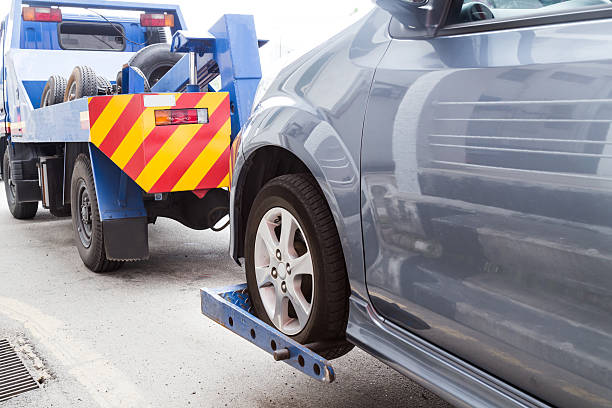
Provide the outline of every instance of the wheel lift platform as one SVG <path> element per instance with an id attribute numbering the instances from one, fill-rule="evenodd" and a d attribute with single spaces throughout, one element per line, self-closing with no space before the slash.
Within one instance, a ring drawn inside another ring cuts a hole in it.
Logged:
<path id="1" fill-rule="evenodd" d="M 241 284 L 217 289 L 201 288 L 201 307 L 202 313 L 214 321 L 257 346 L 273 356 L 276 361 L 282 361 L 309 376 L 322 382 L 331 383 L 335 378 L 334 370 L 329 361 L 317 353 L 338 345 L 332 342 L 316 343 L 304 345 L 300 344 L 264 322 L 255 316 L 246 284 Z"/>

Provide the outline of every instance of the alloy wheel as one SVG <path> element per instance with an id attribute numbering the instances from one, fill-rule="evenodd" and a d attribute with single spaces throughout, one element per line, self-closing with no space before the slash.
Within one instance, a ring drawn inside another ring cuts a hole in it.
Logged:
<path id="1" fill-rule="evenodd" d="M 288 335 L 295 335 L 302 331 L 310 318 L 314 296 L 314 276 L 311 255 L 303 229 L 297 220 L 287 209 L 276 207 L 269 210 L 260 221 L 256 235 L 254 255 L 256 280 L 261 300 L 268 316 L 277 329 Z"/>

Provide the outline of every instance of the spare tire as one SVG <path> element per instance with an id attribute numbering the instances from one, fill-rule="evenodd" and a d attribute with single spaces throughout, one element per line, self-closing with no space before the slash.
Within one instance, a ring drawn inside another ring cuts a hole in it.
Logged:
<path id="1" fill-rule="evenodd" d="M 98 82 L 96 73 L 91 67 L 85 66 L 76 66 L 74 69 L 67 82 L 66 89 L 64 97 L 64 101 L 70 101 L 89 96 L 96 96 L 98 93 Z"/>
<path id="2" fill-rule="evenodd" d="M 101 76 L 97 76 L 97 95 L 111 95 L 112 93 L 112 85 L 109 80 Z"/>
<path id="3" fill-rule="evenodd" d="M 181 53 L 174 53 L 170 51 L 170 44 L 164 43 L 148 45 L 140 50 L 129 60 L 128 65 L 139 68 L 147 79 L 150 86 L 154 85 L 185 55 Z"/>
<path id="4" fill-rule="evenodd" d="M 40 107 L 49 106 L 63 102 L 67 83 L 66 79 L 58 75 L 52 75 L 48 80 L 44 88 L 41 98 Z"/>

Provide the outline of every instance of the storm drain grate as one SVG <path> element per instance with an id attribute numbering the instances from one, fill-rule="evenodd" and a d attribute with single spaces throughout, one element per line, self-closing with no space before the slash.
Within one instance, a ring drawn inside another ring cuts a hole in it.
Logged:
<path id="1" fill-rule="evenodd" d="M 33 379 L 7 340 L 1 338 L 0 343 L 0 402 L 4 401 L 17 395 L 35 389 L 39 387 L 38 383 Z"/>

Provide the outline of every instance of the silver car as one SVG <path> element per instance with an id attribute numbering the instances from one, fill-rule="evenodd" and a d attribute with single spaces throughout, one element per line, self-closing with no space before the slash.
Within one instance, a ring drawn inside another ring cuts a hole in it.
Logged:
<path id="1" fill-rule="evenodd" d="M 249 289 L 259 318 L 303 343 L 348 339 L 324 353 L 329 359 L 344 354 L 355 344 L 457 405 L 474 407 L 517 406 L 612 407 L 612 87 L 612 7 L 608 0 L 428 0 L 378 0 L 378 7 L 360 21 L 286 67 L 273 82 L 261 86 L 252 117 L 233 146 L 234 164 L 231 193 L 232 256 L 244 260 Z"/>

